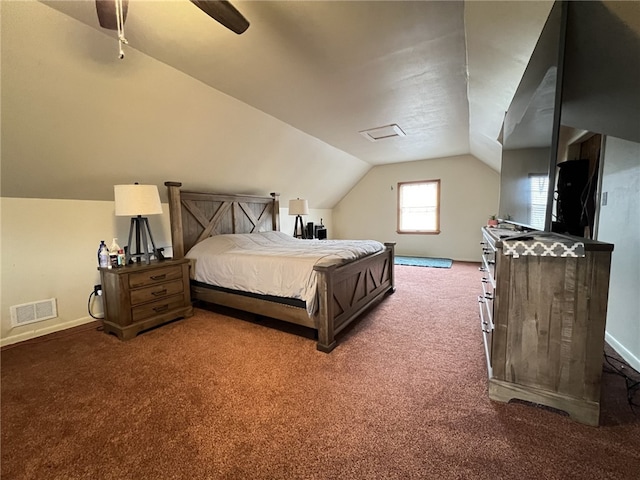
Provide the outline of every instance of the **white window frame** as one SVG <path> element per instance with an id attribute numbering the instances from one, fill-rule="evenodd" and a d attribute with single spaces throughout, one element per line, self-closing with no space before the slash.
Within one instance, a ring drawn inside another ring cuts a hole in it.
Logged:
<path id="1" fill-rule="evenodd" d="M 402 234 L 440 234 L 440 190 L 441 184 L 440 179 L 434 179 L 432 180 L 426 180 L 406 182 L 398 182 L 397 187 L 398 196 L 397 203 L 397 233 Z M 416 198 L 407 199 L 406 194 L 410 189 L 414 192 L 422 187 L 426 187 L 427 191 L 425 196 L 421 197 L 416 201 Z M 411 213 L 414 214 L 413 222 L 410 222 L 407 216 Z M 409 228 L 408 223 L 413 223 Z M 435 186 L 435 192 L 432 190 Z"/>

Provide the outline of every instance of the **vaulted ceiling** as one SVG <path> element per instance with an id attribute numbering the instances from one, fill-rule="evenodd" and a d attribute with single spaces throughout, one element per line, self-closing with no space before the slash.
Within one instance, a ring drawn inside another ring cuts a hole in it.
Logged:
<path id="1" fill-rule="evenodd" d="M 473 153 L 494 168 L 499 169 L 499 150 L 491 149 L 499 134 L 503 115 L 525 67 L 547 15 L 552 2 L 383 1 L 239 1 L 234 4 L 252 24 L 245 33 L 237 37 L 187 1 L 131 1 L 124 30 L 131 46 L 201 81 L 373 165 Z M 50 6 L 99 30 L 93 0 L 45 2 Z M 407 136 L 376 142 L 367 141 L 359 131 L 396 123 Z M 115 36 L 114 32 L 102 30 L 105 34 Z"/>
<path id="2" fill-rule="evenodd" d="M 116 33 L 99 27 L 93 0 L 41 2 L 79 24 L 59 23 L 47 31 L 48 19 L 29 32 L 29 23 L 19 26 L 24 35 L 38 35 L 43 43 L 62 37 L 66 51 L 52 51 L 49 55 L 60 56 L 61 69 L 72 55 L 85 63 L 94 62 L 102 73 L 119 77 L 142 66 L 138 51 L 307 134 L 364 163 L 351 171 L 351 178 L 357 180 L 372 165 L 472 154 L 496 170 L 500 170 L 500 146 L 497 140 L 505 112 L 522 75 L 553 2 L 413 1 L 239 1 L 233 3 L 252 24 L 246 32 L 238 36 L 215 22 L 187 0 L 155 1 L 130 0 L 124 32 L 129 42 L 123 61 L 117 59 Z M 372 142 L 358 132 L 396 123 L 407 136 Z M 338 188 L 343 194 L 350 188 L 348 182 Z M 75 196 L 91 198 L 89 191 Z M 71 39 L 71 31 L 84 32 Z M 24 172 L 14 179 L 27 178 Z M 18 49 L 20 40 L 12 39 Z"/>

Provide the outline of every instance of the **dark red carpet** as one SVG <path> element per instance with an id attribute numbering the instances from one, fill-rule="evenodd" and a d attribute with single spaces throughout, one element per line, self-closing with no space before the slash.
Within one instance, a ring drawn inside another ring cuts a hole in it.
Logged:
<path id="1" fill-rule="evenodd" d="M 614 374 L 603 374 L 601 426 L 597 428 L 577 424 L 561 413 L 523 403 L 499 404 L 488 400 L 485 362 L 476 298 L 480 283 L 477 265 L 456 262 L 451 269 L 396 266 L 397 290 L 340 337 L 338 347 L 329 355 L 318 352 L 308 330 L 268 327 L 248 317 L 245 321 L 228 315 L 229 311 L 196 309 L 195 317 L 165 325 L 125 342 L 92 328 L 39 339 L 2 350 L 1 421 L 2 479 L 570 479 L 640 479 L 640 419 L 627 404 L 624 379 Z"/>

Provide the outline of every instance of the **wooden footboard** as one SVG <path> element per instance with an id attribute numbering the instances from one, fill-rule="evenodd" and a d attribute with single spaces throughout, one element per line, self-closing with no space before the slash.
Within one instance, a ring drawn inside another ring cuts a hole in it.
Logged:
<path id="1" fill-rule="evenodd" d="M 395 243 L 386 243 L 384 251 L 341 266 L 332 265 L 313 267 L 319 275 L 318 287 L 319 309 L 315 316 L 315 322 L 318 333 L 317 349 L 329 353 L 336 345 L 335 336 L 361 314 L 365 310 L 382 299 L 383 295 L 395 292 L 394 277 L 394 249 Z"/>
<path id="2" fill-rule="evenodd" d="M 305 308 L 281 304 L 255 297 L 251 297 L 192 285 L 191 294 L 193 299 L 224 306 L 316 329 L 318 334 L 317 349 L 326 353 L 331 352 L 337 344 L 335 338 L 344 328 L 360 316 L 363 312 L 383 299 L 386 293 L 394 293 L 394 243 L 386 243 L 384 251 L 344 265 L 330 265 L 313 267 L 318 275 L 318 308 L 315 314 L 310 318 Z"/>

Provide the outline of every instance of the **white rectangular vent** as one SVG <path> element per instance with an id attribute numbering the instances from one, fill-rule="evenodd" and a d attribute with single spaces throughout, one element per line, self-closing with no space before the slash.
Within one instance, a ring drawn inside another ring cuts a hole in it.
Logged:
<path id="1" fill-rule="evenodd" d="M 360 131 L 359 133 L 369 140 L 373 142 L 385 139 L 396 137 L 402 137 L 406 136 L 405 132 L 396 124 L 392 124 L 386 126 Z"/>
<path id="2" fill-rule="evenodd" d="M 19 305 L 15 305 L 10 307 L 11 320 L 12 326 L 19 326 L 38 322 L 57 317 L 57 310 L 55 298 L 48 299 Z"/>

